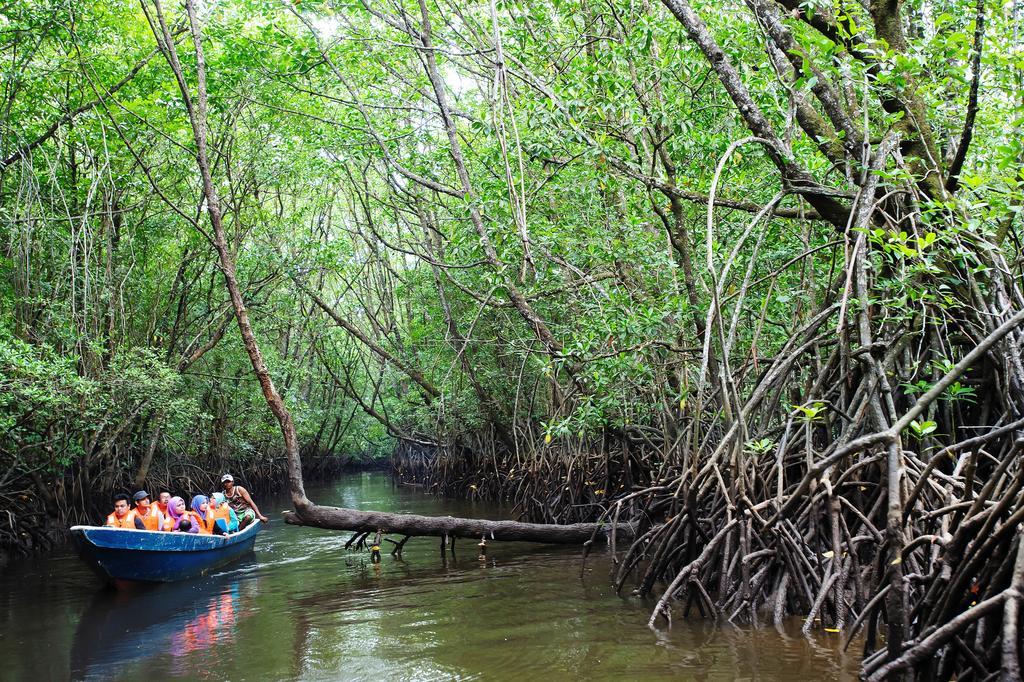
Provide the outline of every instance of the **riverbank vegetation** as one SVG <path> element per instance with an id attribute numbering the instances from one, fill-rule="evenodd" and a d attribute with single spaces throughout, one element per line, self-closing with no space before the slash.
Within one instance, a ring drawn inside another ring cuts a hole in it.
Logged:
<path id="1" fill-rule="evenodd" d="M 302 521 L 339 528 L 338 516 L 305 500 L 301 463 L 350 452 L 391 453 L 398 476 L 440 493 L 510 500 L 526 521 L 625 524 L 633 537 L 613 545 L 619 589 L 658 596 L 653 626 L 687 614 L 755 623 L 799 614 L 811 628 L 865 635 L 865 673 L 878 679 L 913 669 L 925 679 L 1019 675 L 1024 468 L 1019 464 L 1024 397 L 1021 268 L 1021 8 L 1014 2 L 809 2 L 754 0 L 726 5 L 675 0 L 592 3 L 230 1 L 170 4 L 54 1 L 11 4 L 0 27 L 7 72 L 2 98 L 0 355 L 3 542 L 23 545 L 38 516 L 70 521 L 93 491 L 223 468 L 274 466 L 288 480 Z"/>

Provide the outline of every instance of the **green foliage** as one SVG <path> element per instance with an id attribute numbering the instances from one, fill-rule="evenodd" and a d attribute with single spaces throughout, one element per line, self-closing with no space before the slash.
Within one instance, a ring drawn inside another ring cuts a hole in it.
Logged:
<path id="1" fill-rule="evenodd" d="M 766 439 L 753 440 L 749 441 L 744 444 L 744 450 L 748 453 L 755 456 L 759 456 L 767 454 L 773 450 L 776 445 L 775 441 L 766 438 Z"/>
<path id="2" fill-rule="evenodd" d="M 938 427 L 937 423 L 933 421 L 926 421 L 920 422 L 917 420 L 912 420 L 910 426 L 910 431 L 913 436 L 919 440 L 936 431 Z"/>
<path id="3" fill-rule="evenodd" d="M 792 407 L 798 414 L 799 419 L 804 422 L 815 422 L 821 420 L 826 407 L 824 403 L 820 402 L 816 402 L 809 405 L 793 405 Z"/>
<path id="4" fill-rule="evenodd" d="M 1012 20 L 994 15 L 983 54 L 983 101 L 960 193 L 953 199 L 916 198 L 916 218 L 843 236 L 821 221 L 770 218 L 749 231 L 750 211 L 719 207 L 708 235 L 705 195 L 725 149 L 750 132 L 677 20 L 642 3 L 498 3 L 496 27 L 486 4 L 467 6 L 458 22 L 431 5 L 438 62 L 472 192 L 465 196 L 424 62 L 403 32 L 354 3 L 231 0 L 202 6 L 215 179 L 240 280 L 266 361 L 308 448 L 387 454 L 400 437 L 454 444 L 496 425 L 558 438 L 596 436 L 683 412 L 699 373 L 708 308 L 719 290 L 729 349 L 713 334 L 708 351 L 749 382 L 820 306 L 843 298 L 847 315 L 858 314 L 862 301 L 841 291 L 854 239 L 868 242 L 870 312 L 882 335 L 903 325 L 945 325 L 964 304 L 963 283 L 970 278 L 987 297 L 986 269 L 973 244 L 1012 251 L 1024 193 L 1020 56 L 999 46 Z M 157 54 L 102 105 L 88 108 L 4 170 L 0 192 L 0 301 L 3 307 L 0 414 L 4 455 L 28 472 L 38 457 L 59 468 L 108 446 L 127 454 L 116 466 L 130 473 L 159 425 L 161 453 L 191 461 L 279 451 L 279 437 L 241 344 L 209 243 L 191 221 L 206 229 L 188 119 L 170 68 Z M 861 60 L 794 19 L 786 19 L 803 53 L 791 74 L 770 62 L 757 21 L 735 19 L 743 8 L 695 2 L 769 124 L 787 133 L 792 159 L 823 183 L 862 173 L 857 159 L 841 169 L 793 125 L 791 96 L 812 100 L 817 86 L 836 83 L 850 102 L 901 101 L 911 89 L 921 98 L 941 156 L 953 154 L 967 101 L 974 26 L 965 3 L 940 4 L 913 16 L 916 33 L 904 51 L 874 40 L 864 8 L 802 3 L 808 13 L 838 14 L 838 31 L 863 40 Z M 13 2 L 0 23 L 8 98 L 3 119 L 3 158 L 37 139 L 60 117 L 106 92 L 154 49 L 154 38 L 138 4 L 89 2 Z M 729 203 L 765 204 L 781 186 L 773 162 L 760 148 L 744 145 L 724 168 L 718 195 Z M 870 105 L 856 116 L 872 143 L 899 128 L 904 113 Z M 328 319 L 295 282 L 314 292 L 385 352 L 371 349 Z M 826 405 L 808 396 L 784 399 L 806 423 L 821 423 Z M 519 291 L 558 344 L 551 351 L 512 300 Z M 907 396 L 919 395 L 933 384 L 923 365 L 918 374 L 891 378 Z M 907 166 L 890 163 L 875 172 L 885 188 L 915 180 Z M 956 382 L 943 398 L 964 408 L 978 399 L 973 386 Z M 500 78 L 491 57 L 495 29 L 509 57 Z M 178 45 L 187 78 L 194 83 L 195 58 L 186 39 Z M 400 364 L 421 372 L 441 396 L 428 397 Z M 790 215 L 810 208 L 792 194 L 780 206 Z M 755 438 L 745 449 L 762 455 L 775 445 Z M 471 218 L 476 207 L 496 263 Z M 945 364 L 926 369 L 943 373 L 960 354 L 954 345 Z M 180 6 L 167 6 L 171 24 L 183 20 Z M 667 185 L 693 199 L 670 200 Z M 919 438 L 938 427 L 924 421 Z"/>

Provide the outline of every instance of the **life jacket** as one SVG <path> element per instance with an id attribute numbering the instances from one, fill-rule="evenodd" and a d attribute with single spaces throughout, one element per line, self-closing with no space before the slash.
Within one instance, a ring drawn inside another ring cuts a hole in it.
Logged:
<path id="1" fill-rule="evenodd" d="M 134 521 L 135 515 L 134 510 L 131 510 L 120 518 L 114 513 L 109 514 L 106 521 L 106 526 L 123 529 L 135 529 Z"/>
<path id="2" fill-rule="evenodd" d="M 199 534 L 212 534 L 212 530 L 214 521 L 213 515 L 208 512 L 205 520 L 196 512 L 190 510 L 187 514 L 189 519 L 193 525 L 199 529 Z"/>
<path id="3" fill-rule="evenodd" d="M 228 505 L 226 503 L 218 506 L 214 511 L 214 519 L 218 520 L 222 519 L 225 523 L 225 527 L 230 528 L 231 524 L 231 511 Z"/>
<path id="4" fill-rule="evenodd" d="M 150 506 L 148 515 L 141 515 L 137 507 L 133 512 L 137 518 L 141 519 L 144 525 L 146 530 L 156 531 L 164 529 L 165 524 L 158 510 L 154 506 Z"/>
<path id="5" fill-rule="evenodd" d="M 213 516 L 213 522 L 215 526 L 218 521 L 224 521 L 224 532 L 232 532 L 238 529 L 238 521 L 234 522 L 234 527 L 231 527 L 231 508 L 227 506 L 227 502 L 210 511 L 208 515 Z"/>
<path id="6" fill-rule="evenodd" d="M 214 530 L 218 516 L 216 511 L 208 509 L 206 514 L 206 518 L 203 525 L 204 525 L 205 530 L 212 534 Z"/>

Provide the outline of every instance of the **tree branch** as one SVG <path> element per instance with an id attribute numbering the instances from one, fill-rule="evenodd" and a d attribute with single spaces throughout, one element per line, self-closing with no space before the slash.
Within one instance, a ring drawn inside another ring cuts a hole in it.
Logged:
<path id="1" fill-rule="evenodd" d="M 373 341 L 361 330 L 343 317 L 323 300 L 293 277 L 294 285 L 309 297 L 342 328 L 382 359 L 398 368 L 423 389 L 430 398 L 441 398 L 441 392 L 418 370 L 389 352 Z"/>
<path id="2" fill-rule="evenodd" d="M 782 174 L 784 184 L 794 192 L 804 196 L 823 218 L 831 223 L 838 229 L 845 230 L 848 222 L 850 209 L 834 198 L 836 192 L 822 186 L 786 152 L 786 148 L 761 110 L 754 101 L 735 68 L 711 34 L 707 26 L 686 0 L 662 0 L 664 4 L 684 27 L 689 37 L 705 55 L 747 126 L 754 135 L 767 141 L 765 148 L 770 158 Z"/>
<path id="3" fill-rule="evenodd" d="M 973 72 L 963 130 L 953 159 L 947 171 L 946 190 L 953 194 L 958 190 L 960 183 L 960 176 L 973 136 L 976 117 L 979 107 L 978 101 L 982 68 L 981 62 L 985 27 L 985 0 L 977 0 L 975 21 L 974 44 L 971 66 Z"/>

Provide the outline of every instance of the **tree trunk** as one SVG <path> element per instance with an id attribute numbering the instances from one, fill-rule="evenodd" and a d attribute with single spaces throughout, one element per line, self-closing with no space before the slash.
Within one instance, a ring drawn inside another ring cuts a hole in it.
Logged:
<path id="1" fill-rule="evenodd" d="M 134 488 L 138 490 L 143 488 L 157 448 L 161 434 L 162 412 L 156 416 L 147 447 L 134 480 Z"/>
<path id="2" fill-rule="evenodd" d="M 591 540 L 602 542 L 608 540 L 612 526 L 608 523 L 581 523 L 564 525 L 527 523 L 504 520 L 499 521 L 450 517 L 437 517 L 356 510 L 330 507 L 316 506 L 302 510 L 302 515 L 292 512 L 285 512 L 284 517 L 286 523 L 328 529 L 361 532 L 375 532 L 379 530 L 389 533 L 416 536 L 483 538 L 499 541 L 517 541 L 580 545 Z M 632 524 L 619 524 L 616 529 L 616 539 L 633 539 L 636 530 Z"/>
<path id="3" fill-rule="evenodd" d="M 213 233 L 212 241 L 218 255 L 220 265 L 244 345 L 260 384 L 265 400 L 278 421 L 283 437 L 288 464 L 291 494 L 294 506 L 300 509 L 310 505 L 304 491 L 297 435 L 292 418 L 274 384 L 255 337 L 237 279 L 235 267 L 226 239 L 218 196 L 213 180 L 207 149 L 207 95 L 205 65 L 199 23 L 192 0 L 186 0 L 186 6 L 196 59 L 196 96 L 194 102 L 184 76 L 171 33 L 167 25 L 159 0 L 153 0 L 159 27 L 151 24 L 159 46 L 173 72 L 188 113 L 196 147 L 196 159 L 202 180 L 203 194 Z"/>

